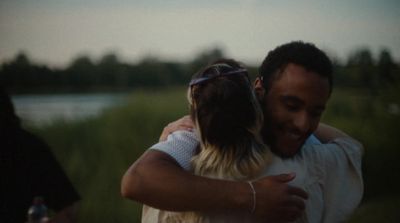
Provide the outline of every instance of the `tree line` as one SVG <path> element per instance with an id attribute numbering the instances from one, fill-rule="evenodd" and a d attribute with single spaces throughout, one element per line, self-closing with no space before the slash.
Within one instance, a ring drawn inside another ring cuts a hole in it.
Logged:
<path id="1" fill-rule="evenodd" d="M 162 61 L 154 57 L 145 58 L 135 64 L 121 62 L 116 54 L 112 53 L 107 54 L 97 61 L 93 61 L 90 57 L 84 55 L 76 58 L 65 68 L 50 68 L 49 66 L 33 63 L 25 53 L 21 52 L 9 61 L 3 62 L 0 68 L 0 83 L 12 93 L 53 92 L 71 92 L 127 90 L 137 88 L 153 88 L 187 84 L 192 74 L 206 64 L 218 58 L 225 57 L 224 53 L 219 47 L 201 53 L 189 62 L 172 62 Z M 368 88 L 374 91 L 397 83 L 400 78 L 399 64 L 394 61 L 389 50 L 383 49 L 376 60 L 368 48 L 356 50 L 348 56 L 347 61 L 343 63 L 334 60 L 334 78 L 335 86 L 357 87 Z M 248 66 L 251 76 L 255 77 L 257 73 L 257 66 Z"/>

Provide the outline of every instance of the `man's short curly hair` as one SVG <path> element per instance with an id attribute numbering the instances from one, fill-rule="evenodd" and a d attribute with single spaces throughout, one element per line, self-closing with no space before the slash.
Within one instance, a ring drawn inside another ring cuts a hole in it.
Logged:
<path id="1" fill-rule="evenodd" d="M 323 77 L 327 78 L 329 82 L 330 92 L 332 91 L 332 75 L 333 69 L 332 62 L 324 52 L 311 43 L 307 43 L 300 41 L 294 41 L 280 46 L 269 52 L 259 69 L 259 73 L 262 78 L 264 87 L 268 92 L 271 86 L 271 84 L 286 67 L 290 63 L 302 66 L 307 70 L 318 74 Z"/>

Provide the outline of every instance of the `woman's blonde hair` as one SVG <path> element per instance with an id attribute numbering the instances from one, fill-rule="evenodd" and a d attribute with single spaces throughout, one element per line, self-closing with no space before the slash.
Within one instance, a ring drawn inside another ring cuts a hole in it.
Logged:
<path id="1" fill-rule="evenodd" d="M 218 178 L 227 178 L 239 180 L 250 179 L 258 175 L 270 161 L 270 153 L 269 149 L 263 142 L 261 138 L 260 133 L 263 121 L 263 114 L 252 88 L 247 71 L 242 65 L 233 60 L 222 59 L 215 62 L 196 73 L 193 77 L 187 94 L 190 107 L 190 112 L 200 138 L 200 152 L 192 160 L 193 167 L 195 174 L 208 176 Z"/>

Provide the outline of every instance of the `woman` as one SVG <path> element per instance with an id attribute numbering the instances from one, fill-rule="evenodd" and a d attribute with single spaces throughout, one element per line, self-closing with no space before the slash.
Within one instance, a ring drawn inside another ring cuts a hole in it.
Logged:
<path id="1" fill-rule="evenodd" d="M 252 89 L 247 70 L 234 60 L 221 59 L 202 69 L 193 76 L 189 84 L 187 95 L 190 107 L 190 115 L 195 127 L 195 131 L 200 139 L 197 155 L 191 160 L 191 168 L 194 174 L 204 176 L 221 179 L 249 181 L 249 187 L 253 188 L 250 181 L 260 175 L 267 167 L 272 157 L 270 150 L 262 141 L 259 135 L 263 121 L 263 115 Z M 146 206 L 144 209 L 142 222 L 239 222 L 243 222 L 245 216 L 238 216 L 189 212 L 172 212 L 160 211 Z"/>

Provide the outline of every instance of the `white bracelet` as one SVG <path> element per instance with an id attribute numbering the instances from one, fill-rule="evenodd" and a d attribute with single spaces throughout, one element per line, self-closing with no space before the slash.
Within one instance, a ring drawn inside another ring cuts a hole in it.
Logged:
<path id="1" fill-rule="evenodd" d="M 249 184 L 252 191 L 253 197 L 253 205 L 250 213 L 254 213 L 256 208 L 256 192 L 254 187 L 251 181 L 247 181 L 248 185 Z"/>

